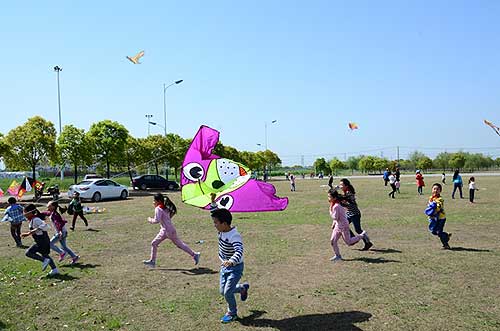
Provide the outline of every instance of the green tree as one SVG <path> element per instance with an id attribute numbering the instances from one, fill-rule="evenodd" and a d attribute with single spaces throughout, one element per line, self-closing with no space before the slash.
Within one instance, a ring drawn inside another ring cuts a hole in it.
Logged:
<path id="1" fill-rule="evenodd" d="M 52 122 L 46 120 L 39 116 L 36 116 L 28 119 L 26 123 L 11 130 L 5 138 L 5 143 L 9 146 L 11 152 L 5 155 L 5 162 L 8 168 L 15 169 L 31 169 L 33 178 L 36 179 L 36 167 L 41 161 L 46 159 L 54 162 L 57 160 L 56 145 L 56 130 Z"/>
<path id="2" fill-rule="evenodd" d="M 178 172 L 182 165 L 183 160 L 191 141 L 183 138 L 176 134 L 168 134 L 167 139 L 168 145 L 171 149 L 167 154 L 167 159 L 168 165 L 174 169 L 174 173 L 176 180 L 178 177 Z"/>
<path id="3" fill-rule="evenodd" d="M 319 158 L 314 161 L 313 166 L 314 169 L 316 174 L 323 172 L 324 173 L 329 173 L 330 171 L 330 169 L 328 164 L 324 158 Z"/>
<path id="4" fill-rule="evenodd" d="M 365 156 L 361 158 L 358 165 L 360 170 L 361 170 L 364 172 L 369 172 L 375 170 L 375 157 L 371 156 Z"/>
<path id="5" fill-rule="evenodd" d="M 333 159 L 329 161 L 329 168 L 331 169 L 331 173 L 337 175 L 338 171 L 346 168 L 346 164 L 338 159 L 339 158 L 333 158 Z"/>
<path id="6" fill-rule="evenodd" d="M 122 125 L 117 122 L 109 120 L 103 120 L 92 125 L 87 135 L 88 138 L 95 147 L 95 156 L 97 161 L 105 163 L 107 177 L 110 178 L 110 168 L 112 164 L 123 164 L 123 160 L 125 157 L 125 148 L 128 136 L 129 136 L 128 130 Z"/>
<path id="7" fill-rule="evenodd" d="M 354 170 L 358 170 L 359 169 L 358 164 L 359 166 L 359 162 L 362 157 L 363 156 L 352 156 L 348 158 L 346 162 L 345 162 L 348 169 L 352 169 L 351 170 L 352 175 L 354 172 Z"/>
<path id="8" fill-rule="evenodd" d="M 68 162 L 74 167 L 74 182 L 76 185 L 78 178 L 78 166 L 87 165 L 91 162 L 91 146 L 83 129 L 79 129 L 71 125 L 66 125 L 57 140 L 57 148 L 59 156 L 65 163 Z"/>
<path id="9" fill-rule="evenodd" d="M 431 169 L 433 165 L 432 161 L 429 157 L 425 156 L 421 158 L 418 161 L 416 165 L 418 169 L 427 170 L 427 169 Z"/>
<path id="10" fill-rule="evenodd" d="M 372 170 L 376 170 L 380 172 L 381 172 L 387 168 L 391 167 L 390 166 L 390 163 L 388 159 L 377 157 L 372 157 L 374 158 L 373 167 L 374 169 Z"/>
<path id="11" fill-rule="evenodd" d="M 433 162 L 434 166 L 443 170 L 444 173 L 448 167 L 449 168 L 450 167 L 449 163 L 451 156 L 452 155 L 446 152 L 442 152 L 444 153 L 439 153 L 436 157 Z"/>
<path id="12" fill-rule="evenodd" d="M 412 166 L 414 171 L 417 167 L 417 163 L 423 158 L 427 156 L 421 152 L 417 151 L 415 151 L 409 155 L 409 160 L 411 165 Z"/>
<path id="13" fill-rule="evenodd" d="M 9 153 L 9 147 L 6 142 L 4 137 L 3 134 L 0 133 L 0 159 L 4 157 L 5 155 Z"/>
<path id="14" fill-rule="evenodd" d="M 453 168 L 460 169 L 464 167 L 465 163 L 465 154 L 462 152 L 456 152 L 458 153 L 453 153 L 450 158 L 449 165 Z"/>

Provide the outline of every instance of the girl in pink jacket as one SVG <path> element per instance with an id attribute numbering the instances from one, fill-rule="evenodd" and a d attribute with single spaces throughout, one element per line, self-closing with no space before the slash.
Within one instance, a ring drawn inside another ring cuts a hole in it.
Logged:
<path id="1" fill-rule="evenodd" d="M 181 240 L 178 237 L 174 226 L 171 219 L 177 212 L 176 206 L 174 204 L 168 197 L 165 197 L 160 193 L 154 195 L 155 217 L 153 218 L 149 217 L 148 222 L 152 224 L 160 223 L 161 227 L 160 231 L 151 243 L 151 255 L 149 260 L 144 260 L 143 263 L 148 266 L 154 268 L 156 264 L 157 250 L 160 243 L 168 238 L 178 247 L 190 255 L 193 259 L 196 266 L 199 262 L 200 256 L 200 252 L 195 252 Z"/>
<path id="2" fill-rule="evenodd" d="M 330 203 L 329 212 L 332 219 L 332 226 L 331 243 L 335 255 L 330 259 L 333 263 L 334 262 L 342 260 L 338 245 L 338 242 L 341 236 L 345 243 L 349 246 L 356 244 L 357 242 L 366 237 L 366 232 L 364 231 L 360 234 L 353 237 L 350 236 L 349 225 L 346 215 L 344 207 L 340 206 L 339 199 L 340 195 L 335 189 L 330 189 L 328 192 L 328 199 Z"/>

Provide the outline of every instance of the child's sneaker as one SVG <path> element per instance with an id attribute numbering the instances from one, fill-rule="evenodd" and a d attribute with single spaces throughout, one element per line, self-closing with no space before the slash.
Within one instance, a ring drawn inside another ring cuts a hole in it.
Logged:
<path id="1" fill-rule="evenodd" d="M 340 256 L 334 255 L 336 256 L 334 256 L 331 258 L 329 259 L 333 262 L 341 261 L 342 259 L 342 257 Z"/>
<path id="2" fill-rule="evenodd" d="M 56 267 L 55 269 L 52 269 L 48 274 L 49 276 L 53 276 L 59 274 L 59 271 Z"/>
<path id="3" fill-rule="evenodd" d="M 50 262 L 50 259 L 49 258 L 45 258 L 42 264 L 42 271 L 45 271 Z"/>
<path id="4" fill-rule="evenodd" d="M 246 282 L 242 284 L 242 288 L 240 292 L 241 300 L 242 301 L 246 301 L 248 297 L 248 294 L 249 284 L 250 283 Z"/>
<path id="5" fill-rule="evenodd" d="M 227 313 L 221 318 L 221 322 L 224 323 L 229 323 L 238 319 L 238 316 L 236 315 L 234 315 Z"/>
<path id="6" fill-rule="evenodd" d="M 366 251 L 370 249 L 373 245 L 373 243 L 371 242 L 366 242 L 364 247 L 360 250 L 365 251 Z"/>
<path id="7" fill-rule="evenodd" d="M 62 252 L 59 256 L 58 262 L 62 262 L 64 259 L 66 255 L 66 252 Z"/>
<path id="8" fill-rule="evenodd" d="M 75 264 L 79 261 L 80 257 L 78 254 L 77 257 L 76 255 L 73 259 L 72 257 L 72 261 L 71 264 Z"/>
<path id="9" fill-rule="evenodd" d="M 196 265 L 200 264 L 199 263 L 201 253 L 199 252 L 195 252 L 194 256 L 193 257 L 195 266 Z"/>
<path id="10" fill-rule="evenodd" d="M 145 265 L 151 268 L 155 268 L 155 261 L 153 260 L 145 260 L 143 261 L 144 265 Z"/>

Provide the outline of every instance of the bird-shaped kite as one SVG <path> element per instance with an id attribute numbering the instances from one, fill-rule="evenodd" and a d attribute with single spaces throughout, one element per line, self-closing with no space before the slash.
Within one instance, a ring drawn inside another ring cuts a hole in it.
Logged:
<path id="1" fill-rule="evenodd" d="M 136 64 L 140 64 L 139 60 L 143 55 L 144 57 L 144 51 L 140 51 L 140 52 L 136 54 L 136 55 L 132 57 L 127 56 L 125 57 L 133 63 Z"/>
<path id="2" fill-rule="evenodd" d="M 348 125 L 351 130 L 354 130 L 359 128 L 357 124 L 353 122 L 349 122 L 349 123 Z"/>
<path id="3" fill-rule="evenodd" d="M 284 210 L 288 204 L 288 199 L 275 196 L 276 190 L 273 185 L 251 178 L 251 172 L 245 165 L 213 154 L 213 149 L 219 140 L 219 132 L 207 126 L 201 126 L 191 143 L 183 162 L 181 176 L 181 191 L 182 201 L 188 204 L 210 210 L 211 194 L 216 194 L 215 202 L 219 208 L 225 208 L 232 212 L 255 212 Z"/>
<path id="4" fill-rule="evenodd" d="M 492 128 L 497 134 L 498 135 L 500 136 L 500 127 L 496 126 L 491 122 L 486 120 L 484 120 L 484 123 Z"/>

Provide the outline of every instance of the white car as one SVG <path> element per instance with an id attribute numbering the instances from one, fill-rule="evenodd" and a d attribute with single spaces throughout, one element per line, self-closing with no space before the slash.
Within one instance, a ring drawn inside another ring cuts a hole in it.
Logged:
<path id="1" fill-rule="evenodd" d="M 88 180 L 85 180 L 75 185 L 71 185 L 68 190 L 68 195 L 71 199 L 75 191 L 79 193 L 81 199 L 90 199 L 95 202 L 105 199 L 117 198 L 126 199 L 129 194 L 128 187 L 119 184 L 111 180 L 107 179 L 92 179 Z"/>

